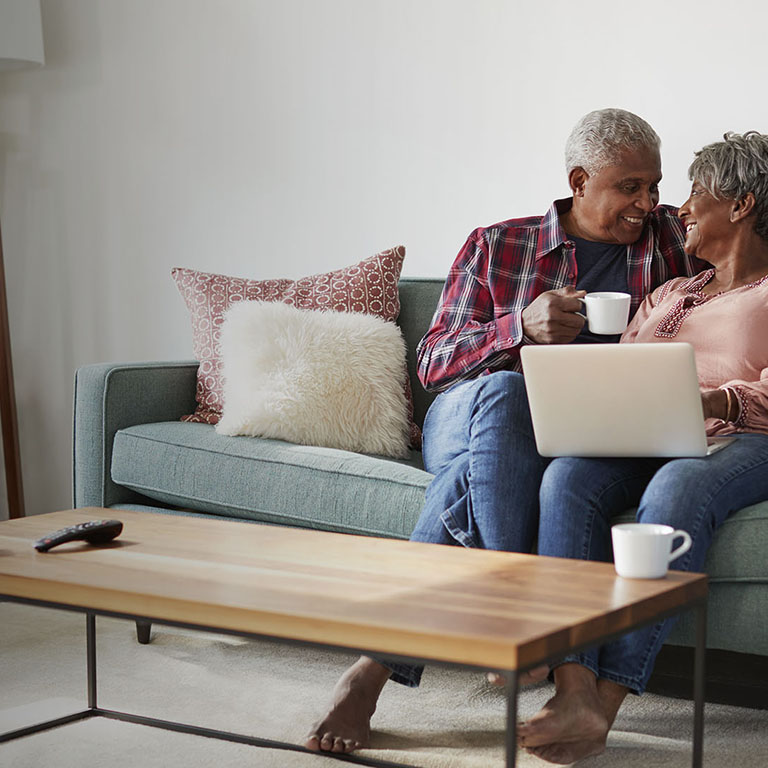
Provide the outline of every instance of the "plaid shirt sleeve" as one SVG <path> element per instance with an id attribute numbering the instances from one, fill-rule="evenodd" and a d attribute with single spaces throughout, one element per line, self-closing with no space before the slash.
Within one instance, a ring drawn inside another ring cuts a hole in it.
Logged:
<path id="1" fill-rule="evenodd" d="M 513 350 L 522 340 L 521 311 L 513 311 L 496 318 L 496 305 L 489 286 L 489 246 L 482 229 L 477 229 L 469 237 L 452 265 L 438 306 L 429 330 L 417 347 L 417 362 L 419 378 L 427 391 L 442 391 L 460 381 L 474 378 L 484 371 L 511 367 L 517 356 Z"/>

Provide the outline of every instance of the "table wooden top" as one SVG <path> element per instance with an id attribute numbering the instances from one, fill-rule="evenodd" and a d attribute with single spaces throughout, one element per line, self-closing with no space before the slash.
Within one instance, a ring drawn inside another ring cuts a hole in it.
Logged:
<path id="1" fill-rule="evenodd" d="M 630 580 L 617 577 L 611 564 L 441 546 L 282 527 L 141 512 L 84 508 L 0 522 L 0 594 L 104 611 L 374 651 L 501 669 L 525 668 L 566 652 L 571 648 L 705 597 L 708 587 L 704 575 L 672 572 L 662 580 Z M 72 541 L 43 554 L 32 549 L 33 541 L 59 528 L 96 518 L 117 518 L 125 524 L 120 538 L 100 547 Z"/>

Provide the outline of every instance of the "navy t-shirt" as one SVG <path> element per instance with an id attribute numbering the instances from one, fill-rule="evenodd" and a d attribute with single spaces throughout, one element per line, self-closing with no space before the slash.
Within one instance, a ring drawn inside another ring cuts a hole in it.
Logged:
<path id="1" fill-rule="evenodd" d="M 575 255 L 577 266 L 577 275 L 576 288 L 587 292 L 610 291 L 628 292 L 627 271 L 627 246 L 623 244 L 612 244 L 600 243 L 569 236 L 569 239 L 575 243 Z M 587 322 L 578 336 L 574 339 L 574 343 L 595 343 L 618 342 L 620 335 L 597 335 L 589 332 Z"/>

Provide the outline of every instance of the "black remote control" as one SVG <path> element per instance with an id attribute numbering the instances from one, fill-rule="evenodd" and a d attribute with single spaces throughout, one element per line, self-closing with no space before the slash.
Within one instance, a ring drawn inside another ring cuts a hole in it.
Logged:
<path id="1" fill-rule="evenodd" d="M 34 543 L 34 548 L 40 552 L 45 552 L 63 543 L 76 540 L 84 540 L 91 544 L 103 544 L 115 538 L 122 532 L 123 526 L 122 522 L 117 520 L 93 520 L 56 531 L 43 537 Z"/>

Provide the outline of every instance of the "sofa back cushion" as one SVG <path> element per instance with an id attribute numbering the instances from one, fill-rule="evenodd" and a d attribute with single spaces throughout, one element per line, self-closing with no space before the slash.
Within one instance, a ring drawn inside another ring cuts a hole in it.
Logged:
<path id="1" fill-rule="evenodd" d="M 414 411 L 413 418 L 418 427 L 422 427 L 426 411 L 437 394 L 425 392 L 420 382 L 416 370 L 416 346 L 429 328 L 445 282 L 443 278 L 402 278 L 399 283 L 400 311 L 398 321 L 407 345 L 408 371 L 412 387 Z"/>
<path id="2" fill-rule="evenodd" d="M 244 300 L 279 301 L 304 309 L 326 309 L 374 314 L 388 321 L 396 321 L 400 307 L 397 287 L 405 253 L 404 246 L 397 246 L 339 270 L 313 275 L 296 280 L 284 279 L 251 280 L 182 268 L 172 269 L 172 275 L 190 313 L 193 331 L 193 352 L 199 363 L 196 393 L 197 407 L 195 413 L 182 418 L 191 422 L 215 424 L 220 420 L 223 403 L 223 382 L 221 373 L 220 336 L 225 312 L 233 303 Z M 410 419 L 410 443 L 417 448 L 421 447 L 421 429 Z M 406 381 L 405 394 L 410 411 L 412 400 L 409 377 Z"/>

